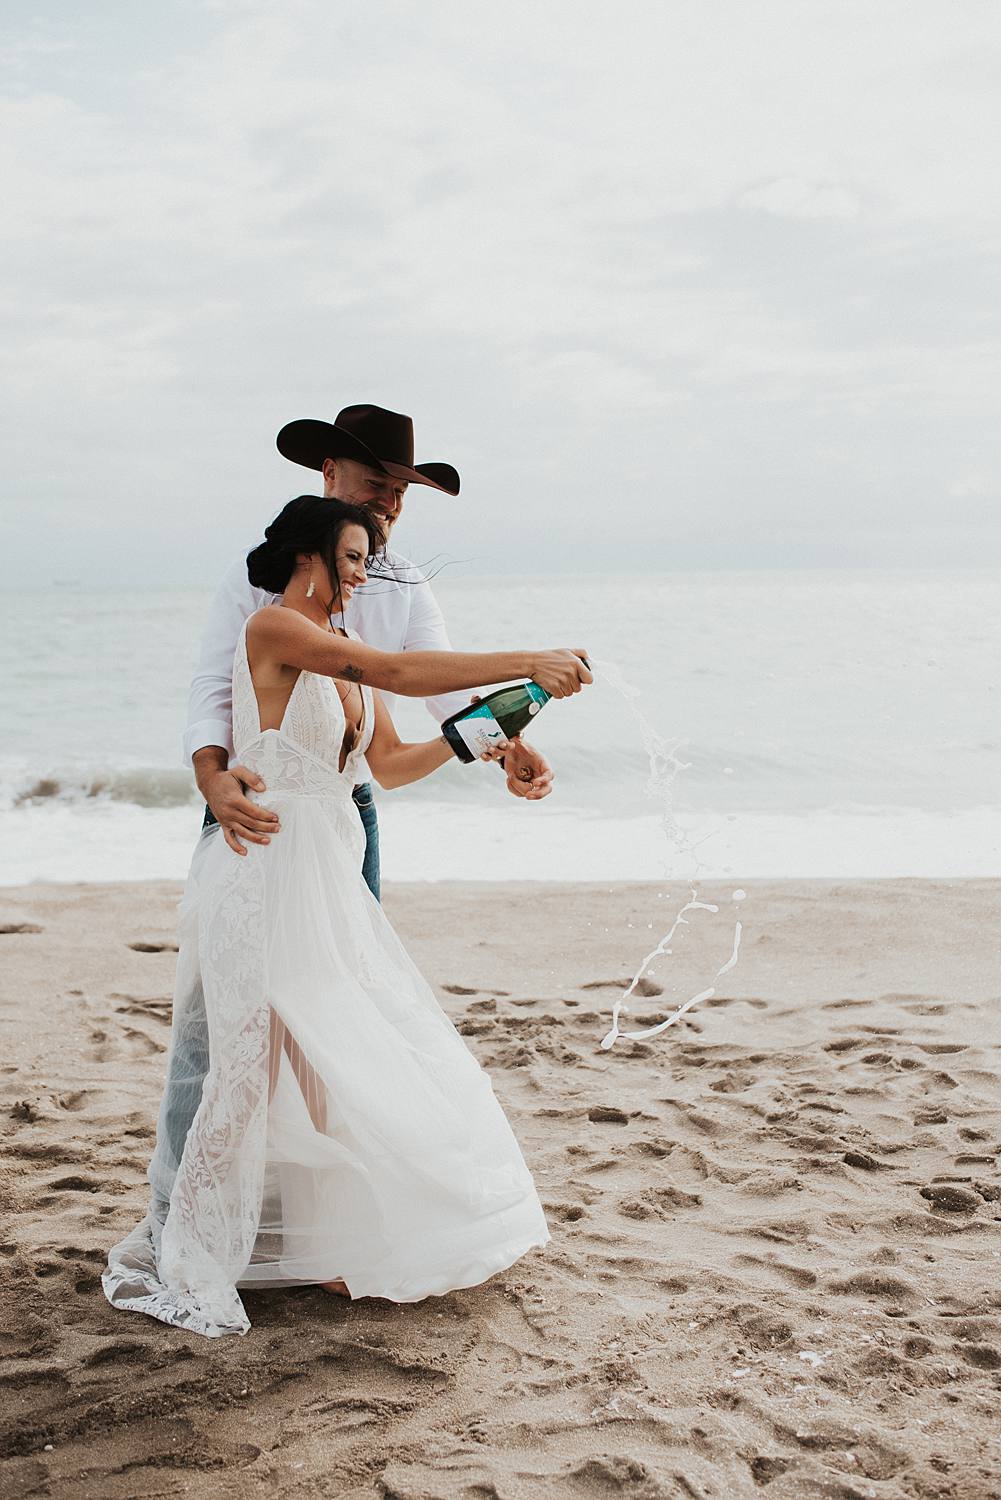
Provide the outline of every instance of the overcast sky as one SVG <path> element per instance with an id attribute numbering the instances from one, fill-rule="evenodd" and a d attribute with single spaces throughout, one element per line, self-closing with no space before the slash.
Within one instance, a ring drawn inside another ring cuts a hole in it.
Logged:
<path id="1" fill-rule="evenodd" d="M 225 561 L 293 494 L 316 489 L 315 476 L 278 457 L 273 438 L 283 422 L 367 400 L 414 414 L 419 459 L 452 461 L 464 478 L 458 500 L 412 489 L 396 542 L 410 556 L 469 559 L 464 571 L 820 565 L 929 566 L 997 562 L 1001 556 L 999 262 L 1001 247 L 1001 6 L 964 0 L 530 0 L 180 0 L 147 7 L 130 0 L 6 0 L 1 43 L 4 379 L 0 498 L 11 518 L 6 579 L 212 583 Z"/>

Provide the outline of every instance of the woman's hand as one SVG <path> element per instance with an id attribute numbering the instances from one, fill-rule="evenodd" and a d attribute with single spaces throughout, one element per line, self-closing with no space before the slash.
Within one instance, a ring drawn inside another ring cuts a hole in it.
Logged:
<path id="1" fill-rule="evenodd" d="M 563 698 L 580 691 L 582 686 L 593 682 L 593 677 L 586 660 L 586 653 L 583 649 L 542 651 L 536 654 L 531 678 L 553 698 Z"/>
<path id="2" fill-rule="evenodd" d="M 511 742 L 505 739 L 494 743 L 486 750 L 480 753 L 479 760 L 486 762 L 498 762 L 503 761 L 505 756 L 511 749 Z"/>

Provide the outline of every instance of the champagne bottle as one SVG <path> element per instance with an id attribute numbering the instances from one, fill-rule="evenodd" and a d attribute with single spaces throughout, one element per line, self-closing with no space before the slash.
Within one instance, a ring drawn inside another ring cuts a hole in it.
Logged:
<path id="1" fill-rule="evenodd" d="M 491 692 L 480 701 L 447 718 L 441 725 L 442 733 L 458 759 L 469 764 L 502 740 L 509 739 L 520 732 L 549 700 L 550 695 L 533 680 Z"/>

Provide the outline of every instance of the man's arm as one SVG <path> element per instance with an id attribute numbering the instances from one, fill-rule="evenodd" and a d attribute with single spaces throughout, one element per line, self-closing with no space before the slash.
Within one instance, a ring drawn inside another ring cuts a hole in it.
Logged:
<path id="1" fill-rule="evenodd" d="M 192 765 L 195 752 L 205 746 L 218 746 L 228 754 L 232 752 L 232 671 L 237 641 L 245 620 L 271 597 L 250 585 L 245 560 L 242 556 L 228 570 L 212 601 L 203 631 L 198 660 L 189 691 L 188 714 L 183 745 L 184 764 Z"/>
<path id="2" fill-rule="evenodd" d="M 203 633 L 199 658 L 189 691 L 188 719 L 183 742 L 184 761 L 193 767 L 198 788 L 220 825 L 229 847 L 238 853 L 246 853 L 240 837 L 264 844 L 278 827 L 276 816 L 250 801 L 244 794 L 248 785 L 258 792 L 265 790 L 263 782 L 245 767 L 228 765 L 232 751 L 232 674 L 236 645 L 244 622 L 269 596 L 249 583 L 244 555 L 232 564 L 213 600 Z"/>

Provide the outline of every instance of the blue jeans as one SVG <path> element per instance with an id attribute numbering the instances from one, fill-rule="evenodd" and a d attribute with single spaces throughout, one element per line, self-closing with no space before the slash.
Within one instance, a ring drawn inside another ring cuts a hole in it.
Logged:
<path id="1" fill-rule="evenodd" d="M 381 901 L 381 877 L 378 816 L 371 783 L 364 783 L 353 788 L 353 798 L 358 809 L 362 824 L 366 837 L 366 848 L 362 870 L 363 877 L 372 894 L 377 901 Z"/>
<path id="2" fill-rule="evenodd" d="M 179 954 L 178 989 L 174 999 L 178 1013 L 184 1016 L 183 1029 L 175 1026 L 157 1128 L 157 1147 L 148 1172 L 151 1186 L 151 1211 L 154 1221 L 156 1238 L 166 1218 L 172 1182 L 182 1155 L 187 1135 L 200 1103 L 204 1080 L 209 1068 L 209 1039 L 204 997 L 196 954 Z M 367 839 L 362 874 L 375 899 L 380 900 L 380 867 L 377 811 L 370 782 L 354 787 L 353 794 Z M 206 807 L 201 836 L 203 841 L 215 837 L 216 819 Z"/>

